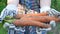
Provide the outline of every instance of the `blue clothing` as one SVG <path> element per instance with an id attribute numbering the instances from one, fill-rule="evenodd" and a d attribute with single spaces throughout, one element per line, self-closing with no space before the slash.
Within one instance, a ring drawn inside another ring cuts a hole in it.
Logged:
<path id="1" fill-rule="evenodd" d="M 20 0 L 21 3 L 22 4 L 26 6 L 26 8 L 31 9 L 31 10 L 35 10 L 35 11 L 39 12 L 40 10 L 39 9 L 40 7 L 39 7 L 39 2 L 37 0 Z M 9 15 L 12 16 L 15 15 L 17 12 L 15 6 L 14 7 L 9 6 L 3 10 L 1 15 L 0 18 L 2 21 L 5 18 L 5 16 Z M 36 33 L 36 27 L 35 26 L 28 26 L 25 28 L 26 30 L 25 30 L 25 33 L 24 32 L 20 31 L 20 34 L 38 34 Z M 9 7 L 11 8 L 9 9 Z M 10 10 L 11 9 L 11 10 Z"/>
<path id="2" fill-rule="evenodd" d="M 39 14 L 40 10 L 40 6 L 39 2 L 40 4 L 39 0 L 38 1 L 36 0 L 20 0 L 20 4 L 24 5 L 27 9 L 30 9 L 38 12 Z M 26 29 L 25 32 L 25 34 L 37 34 L 36 31 L 36 27 L 34 26 L 28 26 L 24 29 Z"/>
<path id="3" fill-rule="evenodd" d="M 39 1 L 35 0 L 20 0 L 20 3 L 26 6 L 26 8 L 39 12 L 40 12 L 40 8 Z"/>

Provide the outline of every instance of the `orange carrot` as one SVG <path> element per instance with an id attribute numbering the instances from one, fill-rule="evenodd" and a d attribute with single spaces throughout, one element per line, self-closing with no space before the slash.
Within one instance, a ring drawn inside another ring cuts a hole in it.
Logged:
<path id="1" fill-rule="evenodd" d="M 18 14 L 14 17 L 16 18 L 20 18 L 26 16 L 47 16 L 49 14 L 47 13 L 39 13 L 37 14 Z"/>
<path id="2" fill-rule="evenodd" d="M 51 25 L 40 22 L 32 20 L 26 20 L 23 19 L 19 20 L 15 20 L 13 23 L 14 25 L 19 26 L 34 26 L 46 28 L 51 27 L 49 26 Z"/>
<path id="3" fill-rule="evenodd" d="M 33 16 L 29 17 L 24 17 L 20 19 L 29 20 L 33 20 L 43 22 L 51 22 L 49 21 L 53 20 L 57 22 L 60 22 L 60 18 L 53 17 L 51 16 L 52 17 L 48 16 Z"/>

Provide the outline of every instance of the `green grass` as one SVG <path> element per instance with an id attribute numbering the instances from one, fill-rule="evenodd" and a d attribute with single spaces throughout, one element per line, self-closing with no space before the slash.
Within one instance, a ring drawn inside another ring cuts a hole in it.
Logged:
<path id="1" fill-rule="evenodd" d="M 0 34 L 7 34 L 7 30 L 3 28 L 3 24 L 0 23 Z"/>
<path id="2" fill-rule="evenodd" d="M 0 34 L 7 34 L 7 30 L 2 27 L 0 27 Z"/>
<path id="3" fill-rule="evenodd" d="M 5 9 L 6 4 L 6 0 L 0 0 L 0 13 L 3 9 L 4 7 Z M 7 30 L 3 28 L 3 23 L 1 24 L 0 22 L 0 34 L 7 34 Z"/>

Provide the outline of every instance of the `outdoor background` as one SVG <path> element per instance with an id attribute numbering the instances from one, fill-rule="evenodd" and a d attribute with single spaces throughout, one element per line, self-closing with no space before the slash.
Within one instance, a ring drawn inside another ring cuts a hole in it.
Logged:
<path id="1" fill-rule="evenodd" d="M 60 0 L 52 0 L 52 6 L 51 7 L 59 11 L 60 11 Z M 3 9 L 3 7 L 4 9 L 7 4 L 7 0 L 0 0 L 0 13 Z M 48 32 L 48 34 L 60 34 L 59 32 L 60 32 L 59 28 L 60 30 L 60 26 L 58 22 L 56 29 L 57 28 L 56 30 Z M 7 30 L 3 28 L 3 24 L 5 24 L 4 23 L 0 24 L 0 34 L 7 34 Z"/>

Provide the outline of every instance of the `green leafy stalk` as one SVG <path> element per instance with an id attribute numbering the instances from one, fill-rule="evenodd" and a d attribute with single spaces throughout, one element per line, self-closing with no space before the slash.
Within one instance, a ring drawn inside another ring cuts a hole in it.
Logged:
<path id="1" fill-rule="evenodd" d="M 4 24 L 5 22 L 12 23 L 15 19 L 16 21 L 16 19 L 10 16 L 6 16 L 4 20 L 5 21 Z"/>

